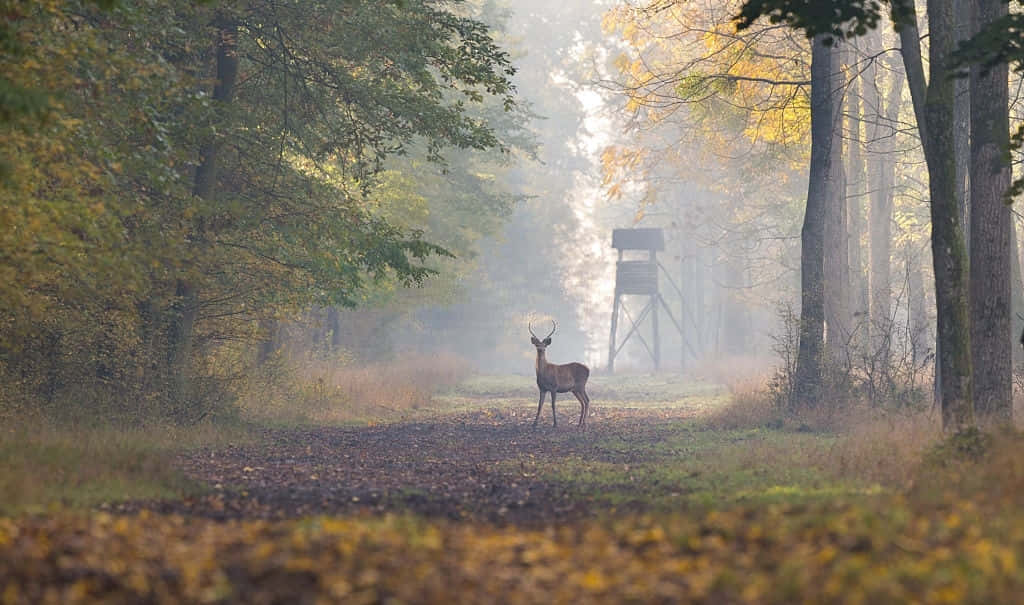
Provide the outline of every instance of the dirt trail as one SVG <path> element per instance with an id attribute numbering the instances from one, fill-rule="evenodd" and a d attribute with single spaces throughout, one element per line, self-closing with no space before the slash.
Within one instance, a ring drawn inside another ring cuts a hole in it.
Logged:
<path id="1" fill-rule="evenodd" d="M 533 430 L 531 420 L 492 409 L 439 417 L 433 420 L 355 428 L 322 427 L 272 430 L 266 436 L 266 445 L 199 451 L 180 457 L 181 468 L 191 477 L 212 487 L 208 494 L 179 501 L 119 504 L 118 510 L 131 511 L 141 508 L 221 519 L 250 518 L 276 519 L 325 514 L 374 514 L 405 511 L 427 516 L 528 525 L 564 522 L 583 518 L 600 512 L 591 498 L 570 492 L 566 486 L 531 474 L 529 462 L 572 457 L 628 464 L 637 461 L 636 447 L 612 447 L 617 443 L 649 443 L 656 440 L 667 423 L 690 415 L 684 409 L 658 412 L 607 408 L 582 433 L 565 416 L 557 429 L 545 424 Z"/>

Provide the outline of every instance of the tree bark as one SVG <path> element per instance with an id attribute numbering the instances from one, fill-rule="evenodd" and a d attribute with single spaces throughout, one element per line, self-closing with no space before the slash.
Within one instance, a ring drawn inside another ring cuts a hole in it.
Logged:
<path id="1" fill-rule="evenodd" d="M 925 285 L 923 273 L 922 260 L 914 250 L 912 243 L 906 242 L 904 252 L 907 286 L 907 307 L 909 326 L 909 334 L 912 360 L 916 368 L 923 365 L 931 351 L 929 335 Z"/>
<path id="2" fill-rule="evenodd" d="M 865 271 L 862 238 L 865 233 L 864 203 L 868 195 L 867 178 L 863 154 L 864 141 L 862 124 L 864 113 L 862 106 L 863 77 L 855 72 L 859 57 L 857 43 L 851 43 L 849 55 L 852 75 L 847 91 L 847 129 L 848 135 L 846 180 L 849 245 L 849 267 L 852 313 L 850 329 L 857 331 L 858 348 L 863 351 L 865 340 L 869 307 L 868 279 Z"/>
<path id="3" fill-rule="evenodd" d="M 183 276 L 177 280 L 175 302 L 168 331 L 171 399 L 180 405 L 187 403 L 191 397 L 191 361 L 195 325 L 198 318 L 199 304 L 199 289 L 196 276 Z M 212 98 L 221 110 L 232 103 L 238 70 L 237 25 L 222 15 L 216 20 L 216 82 Z M 215 138 L 201 146 L 193 187 L 193 195 L 208 201 L 213 197 L 217 179 L 217 163 L 221 142 Z M 193 246 L 203 246 L 203 225 L 200 219 L 192 236 Z"/>
<path id="4" fill-rule="evenodd" d="M 954 83 L 951 77 L 950 56 L 955 44 L 954 34 L 955 18 L 952 3 L 947 0 L 929 0 L 927 4 L 930 30 L 929 79 L 925 82 L 916 17 L 900 29 L 901 47 L 928 169 L 932 236 L 932 251 L 936 290 L 938 366 L 941 383 L 941 404 L 944 430 L 958 433 L 975 425 L 972 397 L 972 379 L 968 287 L 968 264 L 957 194 L 954 131 Z"/>
<path id="5" fill-rule="evenodd" d="M 870 248 L 870 328 L 872 335 L 872 350 L 881 363 L 887 364 L 892 340 L 891 279 L 893 197 L 895 178 L 894 141 L 904 82 L 903 72 L 896 69 L 884 70 L 892 75 L 885 98 L 881 93 L 885 85 L 875 64 L 865 72 L 867 77 L 864 89 L 865 107 L 870 155 L 868 160 L 870 209 L 869 218 Z M 868 52 L 872 55 L 879 53 L 882 47 L 880 32 L 868 33 Z"/>
<path id="6" fill-rule="evenodd" d="M 954 144 L 956 163 L 956 185 L 961 221 L 964 231 L 966 244 L 970 255 L 970 224 L 971 192 L 970 188 L 971 168 L 972 99 L 974 95 L 968 80 L 957 76 L 954 80 Z M 971 18 L 974 0 L 953 0 L 955 17 L 954 39 L 957 45 L 971 37 Z"/>
<path id="7" fill-rule="evenodd" d="M 839 85 L 842 77 L 840 57 L 842 53 L 835 42 L 830 48 L 831 79 L 836 98 L 833 102 L 831 156 L 825 212 L 824 239 L 829 245 L 824 247 L 824 273 L 826 332 L 826 358 L 834 369 L 846 358 L 852 323 L 851 304 L 848 210 L 846 194 L 846 177 L 843 160 L 843 128 Z"/>
<path id="8" fill-rule="evenodd" d="M 823 395 L 824 310 L 824 224 L 831 172 L 835 97 L 833 98 L 831 48 L 825 45 L 826 36 L 818 35 L 812 40 L 811 82 L 811 151 L 807 202 L 801 234 L 801 306 L 799 348 L 790 409 L 795 410 L 818 406 Z"/>
<path id="9" fill-rule="evenodd" d="M 1013 354 L 1011 374 L 1017 372 L 1024 360 L 1024 348 L 1022 348 L 1020 339 L 1024 328 L 1024 277 L 1020 260 L 1019 236 L 1014 221 L 1011 220 L 1011 266 L 1012 282 L 1011 299 L 1012 303 L 1011 330 L 1010 337 Z"/>
<path id="10" fill-rule="evenodd" d="M 1005 197 L 1011 182 L 1009 150 L 1008 89 L 1008 68 L 1005 62 L 986 68 L 972 64 L 970 71 L 970 175 L 970 284 L 971 302 L 970 333 L 973 359 L 974 401 L 979 420 L 986 424 L 1009 424 L 1012 420 L 1011 290 L 1013 282 L 1011 270 L 1011 213 Z M 1008 14 L 1008 5 L 1001 0 L 972 0 L 972 20 L 980 28 Z"/>
<path id="11" fill-rule="evenodd" d="M 329 332 L 329 339 L 327 343 L 329 352 L 332 353 L 336 352 L 340 349 L 342 341 L 340 313 L 337 307 L 331 307 L 327 308 L 327 328 Z"/>

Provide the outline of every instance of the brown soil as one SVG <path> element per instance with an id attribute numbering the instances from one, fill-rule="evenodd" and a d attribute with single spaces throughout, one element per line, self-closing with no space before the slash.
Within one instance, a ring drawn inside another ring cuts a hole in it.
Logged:
<path id="1" fill-rule="evenodd" d="M 373 515 L 388 512 L 409 512 L 430 517 L 484 521 L 499 524 L 534 525 L 567 522 L 602 513 L 600 501 L 559 482 L 543 479 L 533 472 L 533 463 L 573 457 L 627 464 L 639 462 L 637 451 L 651 451 L 641 447 L 612 447 L 621 440 L 636 446 L 656 442 L 669 421 L 683 418 L 684 411 L 658 413 L 619 409 L 605 411 L 582 432 L 564 418 L 557 428 L 545 423 L 534 429 L 530 420 L 490 410 L 441 417 L 429 421 L 350 428 L 322 427 L 270 430 L 262 445 L 192 452 L 179 458 L 184 473 L 210 487 L 204 495 L 177 501 L 125 503 L 114 508 L 127 513 L 144 508 L 159 512 L 201 516 L 216 519 L 280 519 L 316 515 Z M 639 499 L 628 508 L 643 510 Z"/>

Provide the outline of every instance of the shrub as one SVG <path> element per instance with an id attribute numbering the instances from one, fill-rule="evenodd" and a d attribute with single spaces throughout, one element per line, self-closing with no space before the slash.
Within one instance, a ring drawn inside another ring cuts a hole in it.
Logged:
<path id="1" fill-rule="evenodd" d="M 243 412 L 257 417 L 287 421 L 339 422 L 400 417 L 430 404 L 436 393 L 461 381 L 469 375 L 472 366 L 464 359 L 452 354 L 402 356 L 388 362 L 358 363 L 343 354 L 329 358 L 310 356 L 291 357 L 285 354 L 264 367 L 242 394 L 241 405 Z"/>

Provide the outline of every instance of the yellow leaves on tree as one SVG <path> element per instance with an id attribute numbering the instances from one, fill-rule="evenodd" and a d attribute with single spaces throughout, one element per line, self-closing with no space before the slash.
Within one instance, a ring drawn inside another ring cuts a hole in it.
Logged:
<path id="1" fill-rule="evenodd" d="M 768 25 L 738 33 L 733 18 L 739 11 L 739 2 L 652 0 L 609 10 L 602 23 L 606 34 L 617 37 L 627 50 L 614 60 L 630 121 L 629 140 L 607 150 L 602 156 L 604 187 L 611 197 L 629 197 L 639 203 L 641 213 L 652 204 L 663 203 L 676 208 L 675 225 L 706 232 L 707 224 L 750 225 L 766 215 L 765 208 L 788 208 L 801 194 L 809 143 L 809 48 L 807 40 L 786 28 Z M 782 218 L 780 230 L 786 231 L 789 218 Z"/>
<path id="2" fill-rule="evenodd" d="M 173 86 L 163 65 L 131 61 L 122 50 L 98 43 L 96 30 L 77 21 L 83 18 L 68 11 L 65 2 L 37 2 L 15 22 L 20 51 L 0 56 L 0 68 L 11 85 L 40 93 L 39 105 L 31 115 L 0 122 L 0 146 L 4 151 L 0 190 L 0 305 L 6 310 L 3 319 L 11 324 L 1 331 L 8 347 L 20 338 L 16 326 L 26 329 L 30 323 L 50 320 L 56 309 L 91 304 L 104 296 L 108 300 L 132 287 L 134 258 L 144 246 L 151 252 L 159 248 L 152 238 L 132 249 L 126 236 L 125 218 L 140 210 L 124 181 L 126 151 L 117 148 L 128 136 L 129 125 L 147 123 L 141 103 L 124 102 L 113 112 L 109 104 L 119 90 L 139 90 L 146 81 L 152 90 Z M 164 156 L 154 153 L 155 161 L 168 165 Z"/>
<path id="3" fill-rule="evenodd" d="M 615 66 L 625 78 L 624 87 L 629 97 L 629 109 L 635 113 L 642 109 L 644 120 L 655 123 L 676 115 L 683 105 L 704 127 L 701 136 L 713 141 L 722 153 L 740 144 L 734 137 L 741 133 L 748 141 L 801 147 L 808 143 L 808 46 L 805 39 L 784 28 L 764 27 L 758 30 L 738 33 L 732 18 L 738 11 L 738 3 L 685 2 L 656 0 L 642 6 L 620 7 L 609 11 L 603 22 L 606 33 L 618 36 L 631 50 L 616 59 Z"/>

